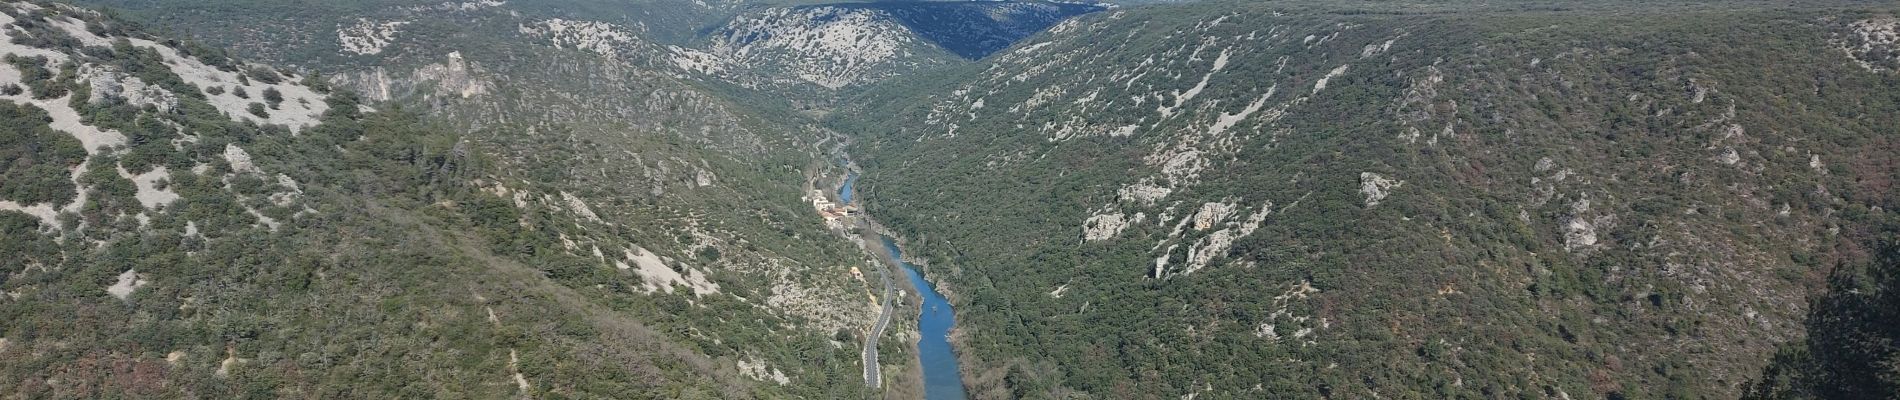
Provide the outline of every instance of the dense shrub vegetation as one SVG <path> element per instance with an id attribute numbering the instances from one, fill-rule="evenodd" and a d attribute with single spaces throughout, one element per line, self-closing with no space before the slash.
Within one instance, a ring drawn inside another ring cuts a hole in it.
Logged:
<path id="1" fill-rule="evenodd" d="M 1806 321 L 1807 339 L 1781 347 L 1745 397 L 1753 399 L 1866 399 L 1889 398 L 1900 392 L 1900 226 L 1889 216 L 1884 228 L 1868 243 L 1873 259 L 1864 265 L 1838 265 L 1829 278 L 1828 289 L 1811 303 Z"/>
<path id="2" fill-rule="evenodd" d="M 1847 22 L 1892 15 L 1887 11 L 1799 12 L 1741 6 L 1685 6 L 1652 13 L 1604 3 L 1556 11 L 1438 5 L 1418 9 L 1220 3 L 1082 17 L 1072 32 L 1044 36 L 950 77 L 921 77 L 871 93 L 846 115 L 893 115 L 889 118 L 834 117 L 835 127 L 867 138 L 853 149 L 865 166 L 864 196 L 872 213 L 908 238 L 958 306 L 965 374 L 976 397 L 1276 397 L 1497 398 L 1501 397 L 1718 398 L 1738 396 L 1778 343 L 1800 340 L 1806 294 L 1821 287 L 1833 266 L 1868 262 L 1857 246 L 1872 236 L 1871 222 L 1894 209 L 1892 132 L 1900 131 L 1900 77 L 1859 67 L 1830 41 L 1842 37 Z M 1260 226 L 1194 273 L 1179 272 L 1213 230 L 1192 226 L 1203 204 L 1271 207 Z M 1085 220 L 1112 211 L 1147 217 L 1106 240 L 1084 241 Z M 1233 140 L 1190 141 L 1259 100 L 1265 107 L 1230 128 Z M 1149 178 L 1175 190 L 1150 207 L 1119 193 Z M 1404 181 L 1376 205 L 1369 205 L 1365 172 Z M 1127 125 L 1134 133 L 1051 137 L 1062 127 Z M 1211 157 L 1171 164 L 1178 142 Z M 1199 94 L 1173 117 L 1159 114 L 1190 92 Z M 1166 175 L 1193 162 L 1208 163 L 1194 175 Z M 1157 263 L 1176 269 L 1158 278 Z"/>
<path id="3" fill-rule="evenodd" d="M 0 386 L 28 397 L 422 397 L 861 398 L 856 340 L 882 340 L 885 360 L 903 360 L 907 336 L 863 338 L 851 327 L 818 330 L 826 315 L 783 311 L 812 295 L 853 313 L 864 289 L 843 273 L 864 257 L 824 229 L 801 196 L 842 142 L 863 165 L 865 205 L 920 255 L 960 311 L 956 340 L 972 395 L 981 398 L 1585 398 L 1878 397 L 1895 389 L 1894 172 L 1900 150 L 1900 79 L 1851 58 L 1891 56 L 1891 46 L 1843 50 L 1851 22 L 1892 17 L 1891 4 L 1796 9 L 1760 2 L 1211 2 L 1170 7 L 1131 7 L 1093 14 L 980 62 L 875 88 L 836 111 L 738 86 L 674 72 L 657 43 L 684 43 L 735 10 L 593 0 L 510 2 L 507 11 L 469 12 L 435 0 L 301 2 L 93 0 L 245 54 L 326 72 L 291 75 L 188 42 L 161 41 L 238 76 L 236 84 L 298 82 L 335 94 L 322 124 L 298 132 L 231 121 L 145 48 L 82 45 L 45 20 L 59 8 L 18 14 L 21 45 L 67 50 L 180 95 L 171 110 L 93 98 L 77 64 L 10 57 L 24 82 L 8 91 L 47 101 L 67 96 L 86 123 L 126 134 L 127 146 L 92 156 L 74 186 L 67 178 L 87 155 L 28 105 L 0 113 L 20 134 L 0 137 L 0 200 L 65 203 L 82 190 L 88 200 L 52 223 L 0 210 L 1 268 L 1 348 Z M 655 53 L 616 58 L 522 39 L 522 21 L 555 17 L 637 25 Z M 703 297 L 682 284 L 655 295 L 639 274 L 611 264 L 636 243 L 660 254 L 674 273 L 702 272 L 721 292 Z M 360 19 L 403 20 L 402 43 L 374 56 L 340 51 L 335 30 Z M 234 113 L 265 117 L 295 110 L 282 91 L 215 85 L 202 93 L 249 99 Z M 127 177 L 163 168 L 179 201 L 151 210 Z M 936 24 L 925 39 L 955 41 L 994 33 Z M 93 33 L 136 34 L 138 26 L 106 16 L 85 24 Z M 792 378 L 782 385 L 738 369 L 757 359 Z M 1112 214 L 1135 222 L 1090 239 L 1090 220 Z M 953 51 L 975 57 L 1001 46 L 979 40 Z M 340 88 L 354 85 L 389 100 L 372 104 Z M 245 150 L 260 173 L 229 160 L 230 148 Z M 1262 216 L 1248 233 L 1221 237 L 1253 214 Z M 901 16 L 914 25 L 943 22 L 928 12 Z M 122 299 L 104 288 L 148 280 Z"/>
<path id="4" fill-rule="evenodd" d="M 0 199 L 25 204 L 49 203 L 55 205 L 63 205 L 70 202 L 75 192 L 68 170 L 79 165 L 86 154 L 79 141 L 69 135 L 55 131 L 47 126 L 51 120 L 42 109 L 29 105 L 0 102 L 0 168 Z"/>
<path id="5" fill-rule="evenodd" d="M 810 329 L 811 321 L 762 306 L 776 283 L 747 277 L 723 264 L 760 262 L 760 252 L 803 264 L 790 279 L 844 279 L 844 264 L 859 258 L 845 243 L 805 240 L 827 234 L 780 179 L 795 182 L 797 169 L 718 165 L 719 183 L 754 196 L 706 196 L 783 216 L 770 231 L 742 233 L 753 240 L 686 248 L 705 239 L 645 225 L 590 221 L 559 201 L 519 203 L 490 191 L 500 183 L 519 191 L 555 195 L 585 187 L 570 180 L 572 158 L 514 159 L 512 150 L 559 145 L 598 160 L 606 151 L 573 144 L 571 135 L 522 135 L 548 125 L 489 125 L 474 131 L 389 103 L 372 113 L 349 91 L 332 91 L 321 124 L 299 130 L 240 122 L 211 105 L 152 51 L 120 42 L 110 47 L 57 42 L 34 44 L 74 56 L 61 66 L 42 59 L 9 58 L 35 97 L 72 105 L 84 124 L 123 134 L 127 142 L 88 156 L 71 134 L 50 128 L 46 112 L 31 105 L 0 101 L 0 201 L 64 206 L 84 191 L 85 201 L 50 223 L 13 210 L 0 215 L 0 356 L 0 393 L 30 397 L 387 398 L 391 397 L 844 398 L 863 394 L 855 338 L 833 343 L 835 331 Z M 722 292 L 698 297 L 685 286 L 650 294 L 643 277 L 563 242 L 585 234 L 604 247 L 635 242 L 679 260 L 671 268 L 703 270 Z M 177 95 L 176 106 L 133 105 L 118 97 L 93 99 L 80 64 L 128 75 Z M 609 220 L 631 222 L 661 214 L 657 200 L 594 203 Z M 154 187 L 179 197 L 158 207 L 140 203 L 141 185 L 126 177 L 156 171 L 166 169 Z M 299 107 L 274 88 L 246 94 L 259 99 L 242 112 L 273 113 Z M 114 17 L 70 12 L 96 33 L 143 35 Z M 797 380 L 785 385 L 740 372 L 736 361 L 760 362 Z M 249 64 L 241 78 L 262 83 L 312 79 Z M 158 40 L 223 68 L 240 64 L 200 45 Z M 755 226 L 756 215 L 733 213 L 705 219 L 704 227 Z M 793 162 L 801 154 L 786 151 L 754 159 Z M 654 139 L 653 148 L 680 147 L 689 143 Z M 108 292 L 125 277 L 127 292 Z"/>

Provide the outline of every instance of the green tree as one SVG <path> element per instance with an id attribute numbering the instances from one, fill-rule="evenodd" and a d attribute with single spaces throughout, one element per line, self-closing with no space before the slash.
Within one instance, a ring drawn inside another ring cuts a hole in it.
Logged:
<path id="1" fill-rule="evenodd" d="M 284 99 L 281 92 L 274 87 L 267 87 L 262 93 L 264 99 L 269 105 L 271 109 L 278 109 L 280 104 L 284 101 Z"/>
<path id="2" fill-rule="evenodd" d="M 1812 301 L 1807 323 L 1808 337 L 1805 342 L 1781 348 L 1758 382 L 1752 383 L 1747 399 L 1890 399 L 1900 395 L 1900 227 L 1890 227 L 1875 240 L 1875 261 L 1865 269 L 1838 268 L 1830 278 L 1828 293 Z"/>
<path id="3" fill-rule="evenodd" d="M 26 204 L 49 203 L 58 205 L 67 203 L 76 195 L 75 188 L 70 179 L 68 170 L 82 161 L 86 155 L 81 143 L 69 135 L 51 129 L 48 125 L 52 120 L 45 111 L 31 105 L 0 102 L 0 198 Z"/>

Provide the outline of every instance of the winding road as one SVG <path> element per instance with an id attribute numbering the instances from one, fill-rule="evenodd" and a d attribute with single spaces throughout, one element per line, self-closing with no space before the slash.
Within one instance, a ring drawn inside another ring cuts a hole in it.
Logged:
<path id="1" fill-rule="evenodd" d="M 875 268 L 883 287 L 880 298 L 881 310 L 877 320 L 865 338 L 861 356 L 864 367 L 863 377 L 867 386 L 872 389 L 881 389 L 882 378 L 879 358 L 878 345 L 895 313 L 893 300 L 895 288 L 889 273 L 890 267 L 879 261 Z M 847 165 L 851 164 L 849 155 L 843 151 L 850 143 L 850 138 L 827 130 L 831 135 L 814 146 L 822 146 L 826 141 L 837 140 L 830 150 L 831 154 L 844 160 Z M 860 240 L 859 244 L 867 252 L 880 260 L 887 259 L 889 255 L 875 250 L 876 244 L 868 244 Z M 848 185 L 836 189 L 842 202 L 851 203 L 846 197 L 845 190 L 850 190 Z M 854 225 L 865 226 L 863 221 L 854 219 Z M 862 215 L 855 218 L 870 218 Z"/>
<path id="2" fill-rule="evenodd" d="M 864 377 L 868 386 L 875 389 L 881 387 L 881 374 L 877 346 L 884 331 L 888 326 L 894 313 L 893 294 L 893 285 L 886 268 L 880 265 L 877 270 L 884 287 L 881 297 L 882 309 L 879 317 L 865 341 L 862 357 L 864 364 Z"/>

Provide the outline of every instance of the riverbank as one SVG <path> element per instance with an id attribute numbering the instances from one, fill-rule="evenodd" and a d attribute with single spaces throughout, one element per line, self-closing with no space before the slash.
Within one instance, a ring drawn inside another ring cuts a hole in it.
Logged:
<path id="1" fill-rule="evenodd" d="M 877 266 L 880 280 L 888 279 L 890 273 L 901 271 L 908 288 L 902 296 L 904 305 L 916 305 L 918 339 L 911 342 L 912 358 L 906 371 L 918 375 L 903 377 L 913 384 L 921 383 L 921 388 L 907 387 L 886 391 L 886 398 L 905 391 L 903 398 L 915 398 L 919 395 L 930 400 L 967 398 L 958 357 L 950 339 L 955 327 L 954 309 L 949 300 L 922 276 L 927 266 L 921 261 L 905 255 L 895 235 L 866 213 L 860 211 L 847 216 L 840 226 L 845 227 L 843 234 L 851 236 L 881 264 Z M 861 172 L 842 155 L 838 167 L 844 170 L 842 177 L 834 173 L 816 177 L 812 181 L 831 183 L 835 189 L 829 193 L 840 204 L 854 208 L 861 197 L 857 192 Z M 887 294 L 882 300 L 885 312 L 869 333 L 864 351 L 867 386 L 880 388 L 879 373 L 883 366 L 879 365 L 876 342 L 883 336 L 882 329 L 892 324 L 888 319 L 891 295 Z"/>
<path id="2" fill-rule="evenodd" d="M 917 267 L 902 260 L 902 251 L 893 239 L 885 235 L 881 240 L 892 258 L 905 274 L 920 299 L 918 325 L 920 337 L 917 343 L 919 361 L 923 367 L 925 390 L 925 398 L 930 400 L 949 399 L 963 399 L 967 397 L 963 385 L 962 374 L 956 352 L 948 339 L 955 326 L 955 316 L 953 306 L 924 277 Z"/>

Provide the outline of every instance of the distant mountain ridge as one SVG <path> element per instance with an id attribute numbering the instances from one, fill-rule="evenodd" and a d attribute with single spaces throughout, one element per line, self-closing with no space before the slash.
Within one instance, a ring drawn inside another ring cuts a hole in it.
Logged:
<path id="1" fill-rule="evenodd" d="M 991 1 L 913 2 L 889 1 L 885 2 L 843 3 L 804 7 L 826 7 L 881 10 L 908 28 L 920 37 L 966 59 L 980 59 L 1068 18 L 1108 9 L 1100 5 L 1070 2 L 1036 1 Z"/>
<path id="2" fill-rule="evenodd" d="M 380 6 L 340 2 L 321 2 L 307 6 L 283 4 L 245 8 L 218 3 L 187 2 L 159 7 L 161 3 L 114 0 L 91 0 L 88 4 L 121 7 L 134 14 L 146 14 L 210 41 L 227 43 L 246 54 L 272 61 L 330 69 L 339 64 L 380 64 L 427 55 L 405 55 L 405 48 L 430 49 L 440 45 L 418 42 L 430 36 L 473 29 L 493 29 L 492 40 L 517 41 L 486 25 L 512 22 L 527 39 L 616 58 L 660 72 L 693 76 L 720 84 L 773 93 L 794 93 L 802 97 L 873 83 L 899 75 L 980 58 L 1069 17 L 1108 9 L 1098 4 L 1041 1 L 865 2 L 839 3 L 724 1 L 646 0 L 634 5 L 615 5 L 592 0 L 568 0 L 529 3 L 492 0 L 435 3 L 422 1 L 392 3 Z M 286 25 L 269 29 L 234 23 L 227 17 L 240 15 L 285 20 Z"/>

